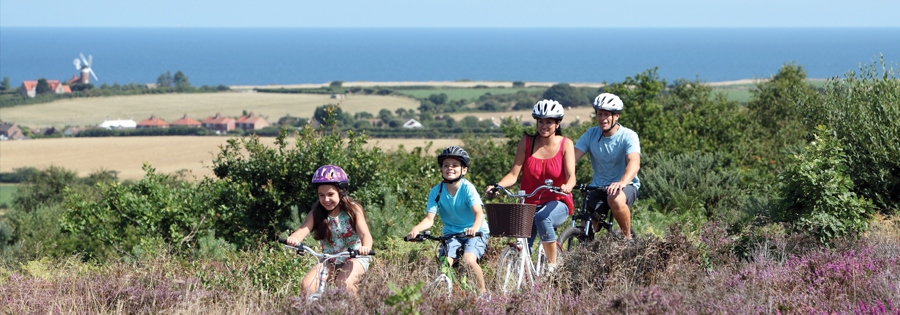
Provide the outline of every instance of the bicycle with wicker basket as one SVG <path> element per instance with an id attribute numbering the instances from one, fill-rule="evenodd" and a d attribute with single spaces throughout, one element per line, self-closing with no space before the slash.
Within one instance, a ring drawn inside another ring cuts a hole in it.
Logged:
<path id="1" fill-rule="evenodd" d="M 542 273 L 547 263 L 547 257 L 542 246 L 538 246 L 539 249 L 535 257 L 536 263 L 532 262 L 530 249 L 527 240 L 531 235 L 536 205 L 524 203 L 524 199 L 532 196 L 544 190 L 554 193 L 565 195 L 559 187 L 553 186 L 553 180 L 546 180 L 545 185 L 537 187 L 532 193 L 528 194 L 521 190 L 514 194 L 503 187 L 496 186 L 484 196 L 493 195 L 500 191 L 505 192 L 508 196 L 519 199 L 517 203 L 500 203 L 486 204 L 485 207 L 491 232 L 491 237 L 513 237 L 516 241 L 507 243 L 507 247 L 502 250 L 495 276 L 494 284 L 495 288 L 505 293 L 520 288 L 523 282 L 528 282 L 533 286 Z M 557 241 L 558 260 L 562 257 L 563 249 Z"/>

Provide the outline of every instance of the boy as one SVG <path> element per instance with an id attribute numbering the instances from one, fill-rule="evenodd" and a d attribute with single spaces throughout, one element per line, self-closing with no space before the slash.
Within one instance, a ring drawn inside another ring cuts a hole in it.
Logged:
<path id="1" fill-rule="evenodd" d="M 452 265 L 454 259 L 458 259 L 456 252 L 459 247 L 465 244 L 465 251 L 460 261 L 466 264 L 474 274 L 480 295 L 486 292 L 483 273 L 477 261 L 485 252 L 489 230 L 484 218 L 483 205 L 477 190 L 473 184 L 463 178 L 467 171 L 469 163 L 469 157 L 466 151 L 456 146 L 449 146 L 438 157 L 438 161 L 444 181 L 432 189 L 427 200 L 426 217 L 409 232 L 408 238 L 414 238 L 419 232 L 430 229 L 433 225 L 436 214 L 440 216 L 444 224 L 443 235 L 465 233 L 473 238 L 460 240 L 456 239 L 448 241 L 448 248 L 442 249 Z M 473 237 L 477 232 L 483 232 L 481 237 Z"/>

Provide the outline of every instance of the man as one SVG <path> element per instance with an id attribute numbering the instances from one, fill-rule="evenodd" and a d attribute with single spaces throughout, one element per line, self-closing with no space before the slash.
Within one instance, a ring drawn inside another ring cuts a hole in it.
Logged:
<path id="1" fill-rule="evenodd" d="M 586 154 L 590 154 L 593 173 L 592 186 L 608 186 L 607 191 L 596 191 L 592 192 L 588 201 L 588 207 L 600 213 L 604 213 L 609 208 L 622 231 L 626 239 L 632 239 L 630 208 L 637 197 L 640 184 L 637 174 L 640 167 L 640 146 L 638 135 L 632 130 L 620 125 L 618 121 L 623 109 L 623 102 L 618 96 L 608 93 L 604 93 L 597 96 L 593 103 L 599 127 L 593 127 L 587 130 L 577 141 L 575 147 L 575 157 L 576 161 Z"/>

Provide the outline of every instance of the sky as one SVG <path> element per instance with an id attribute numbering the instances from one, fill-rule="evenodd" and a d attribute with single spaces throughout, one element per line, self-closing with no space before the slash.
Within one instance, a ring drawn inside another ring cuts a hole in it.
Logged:
<path id="1" fill-rule="evenodd" d="M 539 1 L 533 0 L 464 0 L 444 1 L 422 0 L 389 0 L 385 1 L 357 0 L 322 1 L 278 0 L 239 1 L 229 0 L 164 0 L 146 1 L 100 0 L 2 0 L 0 4 L 0 27 L 354 27 L 374 27 L 378 28 L 407 27 L 452 28 L 466 27 L 489 28 L 540 28 L 573 27 L 595 28 L 688 27 L 900 27 L 900 0 L 821 0 L 817 1 L 765 0 L 738 1 L 730 0 L 628 0 L 624 1 L 578 0 Z"/>

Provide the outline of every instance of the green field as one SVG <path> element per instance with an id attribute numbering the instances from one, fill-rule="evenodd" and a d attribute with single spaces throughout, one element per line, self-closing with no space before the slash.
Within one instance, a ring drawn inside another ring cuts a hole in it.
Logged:
<path id="1" fill-rule="evenodd" d="M 9 207 L 12 203 L 13 196 L 17 190 L 18 185 L 14 184 L 0 184 L 0 208 L 4 208 Z"/>
<path id="2" fill-rule="evenodd" d="M 491 93 L 492 95 L 509 94 L 513 94 L 519 91 L 535 92 L 544 90 L 547 88 L 537 88 L 533 87 L 523 88 L 464 88 L 442 87 L 436 87 L 432 89 L 414 89 L 394 90 L 394 93 L 409 96 L 415 98 L 426 98 L 433 94 L 438 94 L 443 93 L 447 94 L 449 100 L 455 100 L 462 99 L 473 100 L 487 93 Z"/>

